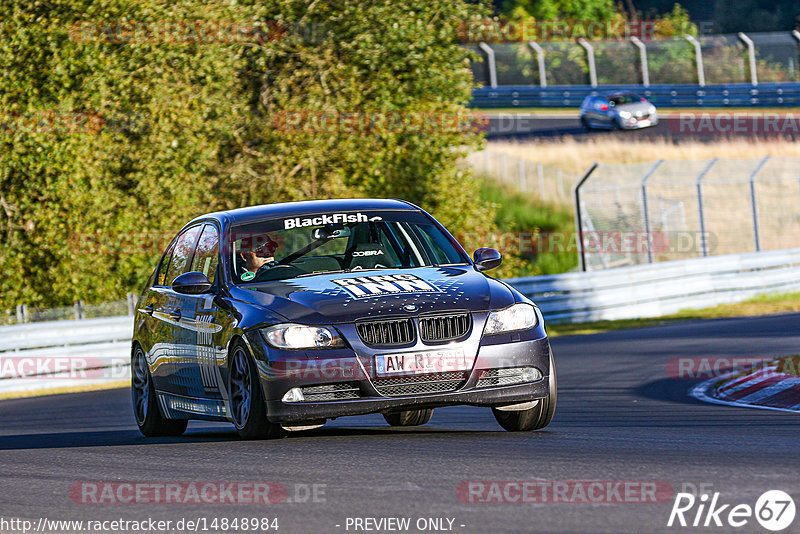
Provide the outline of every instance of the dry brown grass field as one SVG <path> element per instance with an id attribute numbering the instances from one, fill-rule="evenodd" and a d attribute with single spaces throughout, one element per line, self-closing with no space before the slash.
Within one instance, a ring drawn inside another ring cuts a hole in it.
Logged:
<path id="1" fill-rule="evenodd" d="M 568 136 L 559 140 L 528 142 L 502 141 L 490 141 L 489 146 L 493 152 L 502 152 L 509 155 L 548 165 L 559 167 L 566 172 L 582 173 L 595 161 L 609 165 L 648 162 L 660 159 L 691 160 L 707 160 L 713 158 L 756 158 L 768 156 L 800 157 L 800 142 L 781 139 L 748 139 L 734 138 L 712 142 L 685 141 L 677 144 L 671 141 L 658 139 L 622 139 L 618 137 L 604 136 L 585 141 L 580 141 Z"/>

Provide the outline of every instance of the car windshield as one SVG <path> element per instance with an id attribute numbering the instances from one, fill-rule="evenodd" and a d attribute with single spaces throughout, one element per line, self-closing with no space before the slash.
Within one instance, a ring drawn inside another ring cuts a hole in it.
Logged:
<path id="1" fill-rule="evenodd" d="M 234 284 L 273 281 L 317 274 L 375 269 L 400 269 L 429 266 L 464 264 L 470 261 L 447 235 L 422 212 L 410 211 L 372 211 L 308 214 L 278 219 L 271 219 L 233 227 L 228 242 L 229 260 Z"/>
<path id="2" fill-rule="evenodd" d="M 617 94 L 609 97 L 609 101 L 616 106 L 637 102 L 643 101 L 642 98 L 637 95 L 633 94 Z"/>

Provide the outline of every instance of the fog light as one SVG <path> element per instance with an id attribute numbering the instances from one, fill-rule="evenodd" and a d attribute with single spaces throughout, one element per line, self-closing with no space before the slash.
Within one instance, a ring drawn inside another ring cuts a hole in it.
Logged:
<path id="1" fill-rule="evenodd" d="M 297 387 L 295 387 L 286 392 L 286 394 L 282 397 L 283 402 L 289 403 L 296 402 L 300 402 L 305 401 L 303 393 L 301 389 Z"/>
<path id="2" fill-rule="evenodd" d="M 533 367 L 526 367 L 522 369 L 522 380 L 526 382 L 534 382 L 539 380 L 542 376 L 539 370 Z"/>

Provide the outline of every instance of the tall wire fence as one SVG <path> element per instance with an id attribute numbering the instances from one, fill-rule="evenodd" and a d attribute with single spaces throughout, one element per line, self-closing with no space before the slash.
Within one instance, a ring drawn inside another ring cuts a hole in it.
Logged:
<path id="1" fill-rule="evenodd" d="M 572 203 L 573 189 L 579 179 L 578 175 L 554 166 L 547 165 L 487 148 L 482 151 L 471 153 L 466 160 L 476 173 L 508 185 L 524 193 L 528 193 L 548 202 L 561 203 Z"/>
<path id="2" fill-rule="evenodd" d="M 467 161 L 478 174 L 545 201 L 580 207 L 580 218 L 576 218 L 576 226 L 582 237 L 564 236 L 564 243 L 574 237 L 574 246 L 568 249 L 579 255 L 582 268 L 592 270 L 724 254 L 735 254 L 800 247 L 800 158 L 768 157 L 753 159 L 668 160 L 622 165 L 598 165 L 591 170 L 582 184 L 580 175 L 488 148 L 468 156 Z"/>
<path id="3" fill-rule="evenodd" d="M 581 85 L 595 82 L 601 84 L 714 84 L 800 81 L 800 32 L 767 32 L 763 33 L 705 35 L 636 40 L 631 39 L 591 41 L 591 46 L 583 46 L 574 39 L 533 42 L 487 42 L 465 46 L 475 53 L 478 60 L 471 63 L 476 82 L 489 86 L 518 85 Z"/>
<path id="4" fill-rule="evenodd" d="M 665 161 L 628 165 L 598 165 L 578 188 L 579 230 L 582 234 L 580 256 L 584 270 L 591 270 L 714 255 L 733 254 L 800 247 L 800 158 L 767 157 L 760 159 L 713 159 L 705 161 Z"/>

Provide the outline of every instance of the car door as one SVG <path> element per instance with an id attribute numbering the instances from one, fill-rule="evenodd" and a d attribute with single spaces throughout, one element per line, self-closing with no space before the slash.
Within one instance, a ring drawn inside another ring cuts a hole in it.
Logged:
<path id="1" fill-rule="evenodd" d="M 160 390 L 184 396 L 192 396 L 194 392 L 202 388 L 202 384 L 197 384 L 189 370 L 196 361 L 196 342 L 197 334 L 194 322 L 197 298 L 193 295 L 182 294 L 173 290 L 172 283 L 176 277 L 190 270 L 192 259 L 203 225 L 199 224 L 185 229 L 174 241 L 171 257 L 160 286 L 154 287 L 155 292 L 160 293 L 152 316 L 161 323 L 158 328 L 158 347 L 154 347 L 155 356 L 158 372 L 154 376 L 154 385 Z"/>
<path id="2" fill-rule="evenodd" d="M 590 116 L 592 121 L 596 123 L 604 123 L 604 124 L 608 122 L 608 104 L 605 98 L 597 96 L 593 98 L 591 108 Z"/>
<path id="3" fill-rule="evenodd" d="M 148 286 L 141 296 L 137 309 L 136 326 L 136 338 L 141 344 L 151 366 L 154 384 L 158 388 L 163 381 L 163 376 L 169 372 L 166 355 L 166 338 L 170 329 L 165 329 L 164 324 L 159 318 L 155 311 L 166 307 L 166 295 L 162 288 L 165 284 L 166 272 L 168 268 L 175 242 L 173 239 L 159 261 L 153 276 Z"/>
<path id="4" fill-rule="evenodd" d="M 194 295 L 195 299 L 194 324 L 197 332 L 195 350 L 196 362 L 191 374 L 203 386 L 202 397 L 219 399 L 224 384 L 219 371 L 218 359 L 224 361 L 226 341 L 222 339 L 223 326 L 228 324 L 232 318 L 217 305 L 216 296 L 219 285 L 217 278 L 219 263 L 219 231 L 215 224 L 207 222 L 202 231 L 192 261 L 191 270 L 203 273 L 212 283 L 210 291 L 204 294 Z"/>

